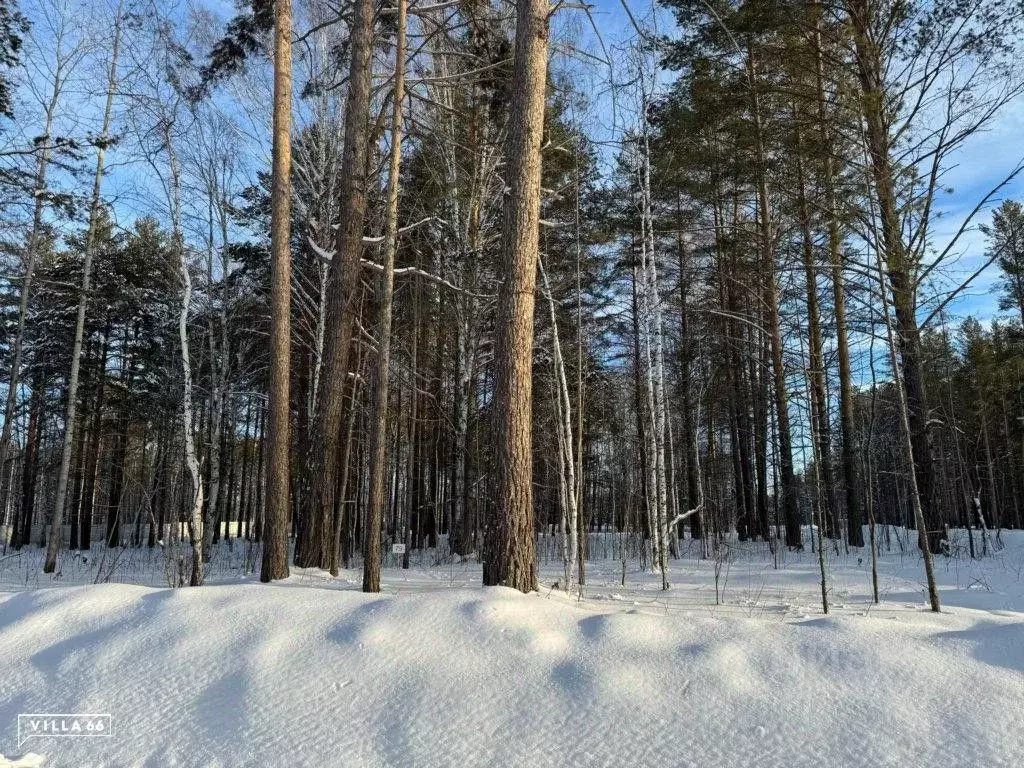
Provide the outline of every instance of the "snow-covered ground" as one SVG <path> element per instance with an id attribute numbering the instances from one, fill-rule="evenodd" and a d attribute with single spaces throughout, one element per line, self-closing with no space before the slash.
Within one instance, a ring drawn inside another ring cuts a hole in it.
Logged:
<path id="1" fill-rule="evenodd" d="M 476 563 L 433 564 L 435 555 L 414 553 L 410 570 L 385 567 L 383 595 L 363 595 L 356 570 L 335 579 L 318 572 L 298 571 L 286 582 L 267 586 L 245 573 L 246 547 L 219 548 L 209 584 L 201 589 L 166 589 L 160 552 L 128 551 L 65 561 L 60 583 L 41 576 L 35 547 L 0 561 L 0 751 L 9 756 L 32 752 L 45 756 L 44 766 L 576 766 L 899 766 L 957 768 L 1024 765 L 1024 535 L 1003 533 L 1004 548 L 982 560 L 937 558 L 944 613 L 926 611 L 920 561 L 912 545 L 901 553 L 896 538 L 879 565 L 882 605 L 871 605 L 868 550 L 827 551 L 832 613 L 822 617 L 816 554 L 780 552 L 778 564 L 762 543 L 732 544 L 727 558 L 700 560 L 693 551 L 670 563 L 671 590 L 660 591 L 660 577 L 629 563 L 624 586 L 616 536 L 594 538 L 591 561 L 583 599 L 549 588 L 561 576 L 556 547 L 542 545 L 541 593 L 530 595 L 481 587 Z M 113 736 L 35 737 L 17 745 L 18 713 L 110 713 Z M 92 584 L 98 575 L 123 582 Z"/>

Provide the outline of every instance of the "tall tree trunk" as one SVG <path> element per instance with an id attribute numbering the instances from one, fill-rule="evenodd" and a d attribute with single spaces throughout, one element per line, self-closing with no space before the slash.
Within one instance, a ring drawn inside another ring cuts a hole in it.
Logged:
<path id="1" fill-rule="evenodd" d="M 64 437 L 52 518 L 51 530 L 44 566 L 44 573 L 53 573 L 57 565 L 57 558 L 60 545 L 60 528 L 66 501 L 76 419 L 78 381 L 86 312 L 90 290 L 92 265 L 96 244 L 101 202 L 101 191 L 104 169 L 106 148 L 109 141 L 114 102 L 118 81 L 117 70 L 121 31 L 124 18 L 120 2 L 116 12 L 102 128 L 97 143 L 97 155 L 89 213 L 89 222 L 85 248 L 81 288 L 79 296 L 70 370 L 67 389 L 67 406 L 64 423 Z"/>
<path id="2" fill-rule="evenodd" d="M 258 543 L 263 541 L 263 530 L 265 511 L 265 450 L 267 442 L 266 435 L 266 427 L 268 408 L 260 407 L 257 411 L 254 429 L 255 438 L 256 462 L 255 475 L 253 481 L 253 500 L 250 524 L 250 540 Z"/>
<path id="3" fill-rule="evenodd" d="M 556 429 L 559 461 L 560 503 L 567 525 L 562 527 L 561 533 L 564 538 L 564 590 L 570 592 L 575 569 L 578 564 L 578 530 L 579 522 L 575 456 L 574 451 L 571 403 L 557 321 L 556 308 L 542 259 L 538 258 L 538 264 L 548 305 L 552 329 L 553 363 L 556 392 L 555 397 Z"/>
<path id="4" fill-rule="evenodd" d="M 640 511 L 644 525 L 638 529 L 645 540 L 652 534 L 649 523 L 652 511 L 651 494 L 648 484 L 648 462 L 647 429 L 645 424 L 641 375 L 641 353 L 639 283 L 639 271 L 636 256 L 631 254 L 632 263 L 631 276 L 631 308 L 633 353 L 632 358 L 633 411 L 636 423 L 639 456 L 640 502 L 643 507 Z"/>
<path id="5" fill-rule="evenodd" d="M 532 489 L 532 374 L 534 309 L 540 210 L 541 153 L 546 89 L 550 6 L 546 0 L 517 0 L 516 43 L 506 167 L 508 192 L 504 204 L 504 221 L 500 248 L 505 278 L 499 293 L 493 407 L 495 422 L 494 447 L 496 480 L 494 504 L 485 538 L 483 581 L 484 585 L 505 585 L 527 593 L 537 588 Z"/>
<path id="6" fill-rule="evenodd" d="M 290 225 L 291 215 L 291 143 L 290 139 L 292 98 L 292 0 L 279 0 L 275 2 L 274 53 L 274 94 L 272 172 L 272 208 L 271 343 L 268 403 L 266 422 L 266 504 L 262 532 L 264 544 L 260 576 L 261 583 L 289 576 L 288 559 L 288 526 L 290 506 L 290 310 L 291 288 Z"/>
<path id="7" fill-rule="evenodd" d="M 370 438 L 370 485 L 367 521 L 363 541 L 364 572 L 363 577 L 363 592 L 380 592 L 381 527 L 386 486 L 386 442 L 388 419 L 389 378 L 394 269 L 398 246 L 398 214 L 403 126 L 404 79 L 406 51 L 406 0 L 396 0 L 395 67 L 392 99 L 393 103 L 389 168 L 386 197 L 387 205 L 383 271 L 378 288 L 378 356 L 371 396 L 373 401 Z"/>
<path id="8" fill-rule="evenodd" d="M 468 487 L 467 478 L 468 456 L 469 415 L 473 377 L 471 356 L 473 342 L 470 337 L 469 300 L 462 300 L 457 302 L 460 309 L 456 339 L 456 361 L 453 400 L 454 413 L 452 443 L 452 525 L 450 537 L 453 552 L 463 557 L 470 553 L 469 517 L 467 507 Z"/>
<path id="9" fill-rule="evenodd" d="M 89 417 L 88 406 L 89 399 L 88 395 L 83 395 L 83 411 L 76 425 L 76 436 L 73 454 L 75 458 L 75 467 L 73 475 L 73 485 L 69 501 L 70 507 L 70 529 L 69 550 L 79 550 L 81 541 L 80 513 L 81 509 L 81 493 L 83 485 L 85 462 L 85 447 L 88 430 Z M 88 373 L 88 362 L 91 358 L 92 346 L 90 339 L 86 344 L 84 356 L 87 362 L 86 373 Z"/>
<path id="10" fill-rule="evenodd" d="M 97 368 L 97 379 L 92 428 L 85 461 L 84 476 L 80 514 L 82 530 L 81 535 L 81 549 L 86 550 L 91 548 L 92 523 L 96 492 L 97 476 L 102 438 L 106 388 L 106 369 L 109 345 L 110 323 L 109 315 L 105 322 L 100 355 Z"/>
<path id="11" fill-rule="evenodd" d="M 121 507 L 126 469 L 125 465 L 129 452 L 131 406 L 130 402 L 121 402 L 114 434 L 114 443 L 110 461 L 110 479 L 107 498 L 107 514 L 106 543 L 108 547 L 121 546 L 123 541 L 121 533 Z M 128 347 L 128 328 L 124 329 L 124 344 L 122 354 L 121 387 L 127 393 L 132 392 L 133 376 L 133 365 L 127 351 Z"/>
<path id="12" fill-rule="evenodd" d="M 916 292 L 912 265 L 902 236 L 894 174 L 890 158 L 891 140 L 886 114 L 886 95 L 881 54 L 871 29 L 871 10 L 867 0 L 846 0 L 847 10 L 853 30 L 871 174 L 881 227 L 881 235 L 895 316 L 900 366 L 905 389 L 913 450 L 912 463 L 924 524 L 918 532 L 919 547 L 933 551 L 937 548 L 941 534 L 933 499 L 934 479 L 934 462 L 927 401 L 922 375 L 920 356 L 920 335 L 916 315 Z"/>
<path id="13" fill-rule="evenodd" d="M 347 406 L 346 431 L 344 449 L 342 457 L 342 474 L 340 480 L 334 520 L 334 543 L 331 553 L 332 558 L 330 572 L 333 577 L 339 574 L 339 563 L 345 568 L 349 568 L 349 556 L 351 549 L 352 511 L 347 500 L 350 488 L 349 480 L 351 472 L 354 427 L 359 409 L 358 399 L 359 395 L 359 378 L 354 378 L 349 391 L 349 402 Z M 356 370 L 361 371 L 360 355 L 357 350 L 357 359 Z"/>
<path id="14" fill-rule="evenodd" d="M 728 360 L 724 373 L 729 386 L 729 399 L 731 450 L 735 483 L 737 533 L 741 541 L 758 533 L 755 517 L 753 468 L 750 458 L 750 432 L 749 399 L 744 387 L 743 342 L 745 334 L 741 323 L 730 318 L 726 325 L 728 333 Z M 734 248 L 730 248 L 730 255 L 727 272 L 721 272 L 719 278 L 720 300 L 731 318 L 740 317 L 743 310 L 738 298 L 736 286 L 741 280 Z M 733 224 L 738 228 L 738 204 L 737 200 Z"/>
<path id="15" fill-rule="evenodd" d="M 854 415 L 854 403 L 845 296 L 844 265 L 838 206 L 836 199 L 836 175 L 834 165 L 834 146 L 827 108 L 820 26 L 821 4 L 815 1 L 815 22 L 814 35 L 818 128 L 823 154 L 822 169 L 828 232 L 828 244 L 832 278 L 839 379 L 841 443 L 847 518 L 848 540 L 852 546 L 864 546 L 863 528 L 863 499 L 858 467 L 858 451 Z"/>
<path id="16" fill-rule="evenodd" d="M 696 429 L 700 428 L 693 413 L 692 377 L 691 373 L 694 341 L 691 337 L 688 300 L 689 292 L 687 273 L 687 255 L 682 233 L 681 201 L 677 195 L 677 239 L 679 278 L 680 322 L 680 342 L 679 355 L 682 434 L 685 482 L 681 484 L 682 491 L 683 511 L 688 511 L 695 505 L 700 494 L 697 485 Z M 690 532 L 692 538 L 699 539 L 702 535 L 699 522 L 700 516 L 696 515 L 690 518 Z M 678 533 L 682 538 L 682 522 Z"/>
<path id="17" fill-rule="evenodd" d="M 124 490 L 125 464 L 128 453 L 128 422 L 124 406 L 115 427 L 113 448 L 110 455 L 110 479 L 107 496 L 106 547 L 122 546 L 121 526 L 121 503 Z"/>
<path id="18" fill-rule="evenodd" d="M 989 525 L 998 528 L 1002 527 L 997 500 L 995 471 L 992 451 L 990 443 L 989 428 L 988 423 L 983 414 L 982 421 L 982 440 L 986 469 L 988 503 L 987 508 L 987 517 Z"/>
<path id="19" fill-rule="evenodd" d="M 201 586 L 204 581 L 203 536 L 203 489 L 202 474 L 197 456 L 194 435 L 193 394 L 191 363 L 188 334 L 188 318 L 192 292 L 192 283 L 181 233 L 176 225 L 173 236 L 175 249 L 178 253 L 179 267 L 184 288 L 178 322 L 183 378 L 183 409 L 182 424 L 185 452 L 185 462 L 190 475 L 193 495 L 189 520 L 189 533 L 192 556 L 191 586 Z M 174 189 L 178 190 L 178 182 L 174 181 Z"/>
<path id="20" fill-rule="evenodd" d="M 250 509 L 249 495 L 250 491 L 250 480 L 249 461 L 252 448 L 250 438 L 252 422 L 252 397 L 246 397 L 245 424 L 241 447 L 242 457 L 242 464 L 240 472 L 238 514 L 238 526 L 236 532 L 236 537 L 248 539 L 248 517 Z"/>
<path id="21" fill-rule="evenodd" d="M 235 438 L 237 431 L 237 423 L 236 412 L 233 406 L 229 408 L 229 428 L 225 437 L 226 447 L 226 454 L 229 465 L 227 477 L 227 492 L 224 497 L 222 518 L 224 526 L 223 538 L 229 541 L 232 537 L 231 526 L 232 519 L 236 514 L 236 506 L 235 502 L 237 485 L 237 442 Z M 237 527 L 234 536 L 239 535 Z"/>
<path id="22" fill-rule="evenodd" d="M 753 402 L 754 471 L 756 482 L 756 512 L 761 530 L 773 554 L 777 536 L 773 531 L 769 514 L 768 493 L 768 439 L 770 412 L 767 381 L 770 364 L 770 345 L 763 329 L 764 307 L 753 315 L 760 318 L 761 329 L 752 332 L 751 352 L 748 361 L 751 398 Z"/>
<path id="23" fill-rule="evenodd" d="M 897 356 L 898 344 L 890 317 L 889 302 L 889 289 L 885 282 L 883 265 L 880 251 L 876 250 L 878 288 L 882 301 L 882 310 L 891 362 L 895 380 L 898 412 L 900 421 L 900 446 L 908 469 L 907 473 L 910 499 L 915 523 L 919 533 L 919 542 L 923 556 L 930 607 L 933 612 L 940 612 L 940 604 L 934 572 L 933 559 L 927 536 L 923 535 L 926 525 L 920 490 L 917 484 L 917 473 L 913 471 L 914 459 L 914 452 L 908 392 L 898 364 Z"/>
<path id="24" fill-rule="evenodd" d="M 223 459 L 224 441 L 225 400 L 223 346 L 218 351 L 213 316 L 210 317 L 208 332 L 208 348 L 210 359 L 211 388 L 209 402 L 209 445 L 206 459 L 208 466 L 207 500 L 204 506 L 203 537 L 203 561 L 210 561 L 213 543 L 219 539 L 219 514 L 222 503 L 221 489 L 223 484 L 225 467 Z M 211 232 L 208 251 L 207 287 L 212 297 L 213 291 L 213 268 L 212 203 L 211 205 Z"/>
<path id="25" fill-rule="evenodd" d="M 309 502 L 300 531 L 304 538 L 300 566 L 329 568 L 335 500 L 338 484 L 339 452 L 345 383 L 348 373 L 351 341 L 358 311 L 363 229 L 366 206 L 367 159 L 369 140 L 368 119 L 371 88 L 374 0 L 357 0 L 353 9 L 349 40 L 351 52 L 340 190 L 341 210 L 334 257 L 330 268 L 324 350 L 316 413 L 312 427 L 311 454 L 306 463 L 310 473 Z"/>
<path id="26" fill-rule="evenodd" d="M 161 492 L 165 482 L 164 471 L 168 449 L 168 438 L 165 420 L 162 416 L 158 422 L 156 452 L 154 457 L 152 478 L 148 492 L 149 517 L 146 547 L 152 549 L 159 537 L 162 541 L 162 522 L 163 518 Z"/>
<path id="27" fill-rule="evenodd" d="M 454 553 L 465 556 L 472 550 L 471 521 L 468 507 L 469 487 L 469 416 L 471 403 L 475 402 L 474 378 L 477 337 L 476 322 L 478 301 L 475 295 L 459 293 L 454 299 L 458 328 L 455 347 L 456 363 L 453 404 L 454 418 L 452 440 L 453 451 L 451 492 L 454 522 L 451 538 Z M 472 104 L 469 120 L 470 149 L 472 156 L 468 199 L 465 207 L 465 224 L 460 219 L 459 182 L 456 162 L 446 163 L 450 214 L 458 230 L 458 261 L 456 268 L 461 285 L 471 290 L 475 287 L 478 261 L 482 252 L 481 212 L 489 162 L 489 96 L 480 97 L 480 88 L 473 84 L 472 89 Z M 470 22 L 470 48 L 475 51 L 480 47 L 481 23 Z"/>
<path id="28" fill-rule="evenodd" d="M 824 358 L 810 209 L 807 197 L 803 158 L 804 145 L 799 126 L 802 117 L 794 107 L 793 114 L 796 145 L 797 205 L 800 224 L 803 263 L 805 278 L 809 349 L 808 354 L 808 381 L 810 392 L 812 437 L 815 442 L 819 485 L 818 500 L 825 508 L 819 512 L 819 522 L 824 525 L 823 536 L 838 537 L 836 502 L 834 491 L 831 445 L 831 433 L 826 393 L 827 379 Z"/>
<path id="29" fill-rule="evenodd" d="M 792 452 L 792 445 L 788 406 L 776 269 L 772 245 L 772 228 L 768 195 L 767 170 L 763 142 L 763 130 L 757 83 L 756 67 L 752 48 L 748 45 L 747 68 L 750 85 L 755 139 L 759 244 L 762 270 L 765 284 L 764 299 L 769 328 L 778 432 L 779 463 L 783 515 L 786 532 L 786 543 L 788 547 L 802 548 L 802 542 Z"/>
<path id="30" fill-rule="evenodd" d="M 190 586 L 201 586 L 205 579 L 203 551 L 204 529 L 204 488 L 202 472 L 195 443 L 195 429 L 196 421 L 194 411 L 192 366 L 188 328 L 188 322 L 193 291 L 193 285 L 182 228 L 181 177 L 180 162 L 169 122 L 163 122 L 163 149 L 167 153 L 170 176 L 167 190 L 172 230 L 171 243 L 183 289 L 178 314 L 178 335 L 182 372 L 182 428 L 184 451 L 184 462 L 190 477 L 192 496 L 186 520 L 191 553 Z"/>
<path id="31" fill-rule="evenodd" d="M 645 353 L 647 373 L 648 407 L 650 415 L 649 426 L 654 439 L 648 444 L 653 451 L 654 518 L 657 567 L 661 574 L 662 589 L 668 589 L 667 572 L 667 496 L 668 492 L 666 472 L 666 412 L 664 390 L 663 330 L 651 188 L 651 155 L 647 113 L 649 102 L 645 88 L 642 84 L 642 115 L 641 192 L 642 254 L 644 279 L 643 301 L 645 322 Z"/>

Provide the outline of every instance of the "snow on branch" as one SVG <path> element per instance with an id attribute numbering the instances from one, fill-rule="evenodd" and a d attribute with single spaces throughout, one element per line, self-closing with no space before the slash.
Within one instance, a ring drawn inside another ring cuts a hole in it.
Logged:
<path id="1" fill-rule="evenodd" d="M 455 291 L 470 296 L 478 298 L 494 298 L 493 294 L 482 294 L 474 293 L 458 286 L 438 276 L 415 267 L 404 267 L 395 269 L 393 274 L 396 278 L 407 276 L 419 276 Z M 363 267 L 382 274 L 384 270 L 383 265 L 364 259 L 360 261 Z"/>

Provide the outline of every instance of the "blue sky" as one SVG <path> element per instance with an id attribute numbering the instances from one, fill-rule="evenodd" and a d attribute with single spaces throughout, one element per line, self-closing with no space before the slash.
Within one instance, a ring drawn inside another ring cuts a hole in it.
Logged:
<path id="1" fill-rule="evenodd" d="M 1019 100 L 1006 108 L 988 130 L 971 138 L 956 156 L 946 178 L 946 183 L 954 192 L 944 196 L 942 208 L 944 215 L 935 228 L 936 245 L 944 245 L 979 201 L 1015 167 L 1024 157 L 1024 103 Z M 965 233 L 957 250 L 961 257 L 953 274 L 970 275 L 984 262 L 985 238 L 975 225 L 989 223 L 992 210 L 1005 198 L 1018 199 L 1024 198 L 1024 177 L 1018 176 L 997 195 L 984 213 L 979 213 L 970 231 Z M 993 264 L 975 280 L 964 296 L 953 303 L 952 313 L 961 316 L 972 314 L 983 320 L 998 314 L 997 280 L 1000 270 Z"/>
<path id="2" fill-rule="evenodd" d="M 942 184 L 953 191 L 940 193 L 936 205 L 938 215 L 932 224 L 933 251 L 942 251 L 976 205 L 1024 159 L 1024 101 L 1020 98 L 1007 106 L 985 130 L 971 137 L 950 159 Z M 1024 173 L 1007 185 L 975 216 L 969 229 L 961 235 L 930 291 L 921 297 L 942 296 L 978 269 L 984 261 L 985 239 L 977 225 L 989 223 L 992 211 L 1004 198 L 1024 199 Z M 998 267 L 992 265 L 983 272 L 947 308 L 949 319 L 954 320 L 972 315 L 984 321 L 998 315 Z M 596 0 L 592 12 L 607 46 L 636 37 L 620 0 Z M 651 3 L 626 0 L 634 16 L 649 23 L 654 20 L 663 32 L 674 24 L 671 15 L 660 6 L 655 17 Z M 595 50 L 594 34 L 588 29 L 584 37 Z M 596 112 L 607 114 L 607 105 L 599 103 Z M 661 83 L 669 82 L 673 75 L 661 76 Z M 570 9 L 563 14 L 581 13 Z M 922 308 L 923 315 L 930 310 Z"/>
<path id="3" fill-rule="evenodd" d="M 954 191 L 941 197 L 939 207 L 943 215 L 934 225 L 934 244 L 942 248 L 970 210 L 1024 155 L 1024 104 L 1019 102 L 1004 110 L 988 130 L 971 138 L 952 160 L 943 183 Z M 995 288 L 999 270 L 993 265 L 950 308 L 953 315 L 973 314 L 985 320 L 998 312 Z M 621 52 L 616 46 L 635 36 L 620 0 L 597 0 L 592 15 L 606 44 L 617 58 Z M 959 258 L 947 271 L 943 284 L 955 284 L 959 278 L 974 271 L 983 259 L 984 239 L 976 225 L 989 221 L 990 215 L 987 211 L 978 215 L 971 230 L 964 235 L 955 251 Z M 607 69 L 591 63 L 573 68 L 584 75 L 583 88 L 593 100 L 590 119 L 597 132 L 610 132 L 609 97 L 601 92 L 607 88 Z M 568 37 L 579 41 L 580 46 L 597 53 L 601 50 L 583 12 L 576 9 L 560 11 L 556 24 Z M 98 109 L 72 97 L 69 109 L 62 110 L 60 119 L 67 132 L 81 131 Z M 631 11 L 639 19 L 655 20 L 663 31 L 671 26 L 671 17 L 662 9 L 654 18 L 650 3 L 630 0 Z M 16 125 L 30 136 L 33 128 L 31 115 L 38 115 L 38 105 L 32 107 L 30 94 L 24 93 Z M 137 168 L 113 172 L 109 190 L 134 183 L 143 176 Z M 1003 198 L 1024 196 L 1024 178 L 1018 178 L 991 202 L 990 209 Z M 235 11 L 231 0 L 211 0 L 205 4 L 224 20 Z M 37 17 L 38 8 L 61 0 L 23 0 L 22 5 L 29 17 Z M 631 119 L 625 104 L 620 100 L 619 130 Z M 46 41 L 43 26 L 37 19 L 35 29 L 45 47 Z M 143 200 L 126 201 L 124 210 L 127 215 Z M 98 29 L 103 29 L 102 19 L 91 19 Z M 662 83 L 668 82 L 672 75 L 660 77 Z M 83 8 L 69 0 L 68 6 Z M 115 151 L 113 161 L 119 160 Z"/>

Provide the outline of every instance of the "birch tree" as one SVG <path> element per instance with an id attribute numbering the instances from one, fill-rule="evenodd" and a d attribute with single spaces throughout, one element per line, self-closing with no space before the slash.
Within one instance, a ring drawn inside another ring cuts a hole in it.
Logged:
<path id="1" fill-rule="evenodd" d="M 61 538 L 62 521 L 67 500 L 67 490 L 77 416 L 77 405 L 80 363 L 84 332 L 86 308 L 89 300 L 92 266 L 96 245 L 98 218 L 101 212 L 102 188 L 106 151 L 111 138 L 111 126 L 118 83 L 118 60 L 123 26 L 125 22 L 123 2 L 119 2 L 115 12 L 105 101 L 101 127 L 96 143 L 96 161 L 89 207 L 89 215 L 82 272 L 82 279 L 78 302 L 67 389 L 67 403 L 64 421 L 64 432 L 53 512 L 50 519 L 50 530 L 43 573 L 52 573 L 56 570 Z M 20 362 L 20 338 L 16 343 L 15 370 Z M 41 211 L 37 204 L 33 230 L 39 223 Z M 41 155 L 39 178 L 45 179 L 45 167 Z M 47 132 L 49 132 L 53 107 L 47 112 Z M 53 105 L 59 92 L 55 86 Z M 91 520 L 87 520 L 85 525 L 91 525 Z M 4 429 L 8 428 L 6 419 Z"/>

